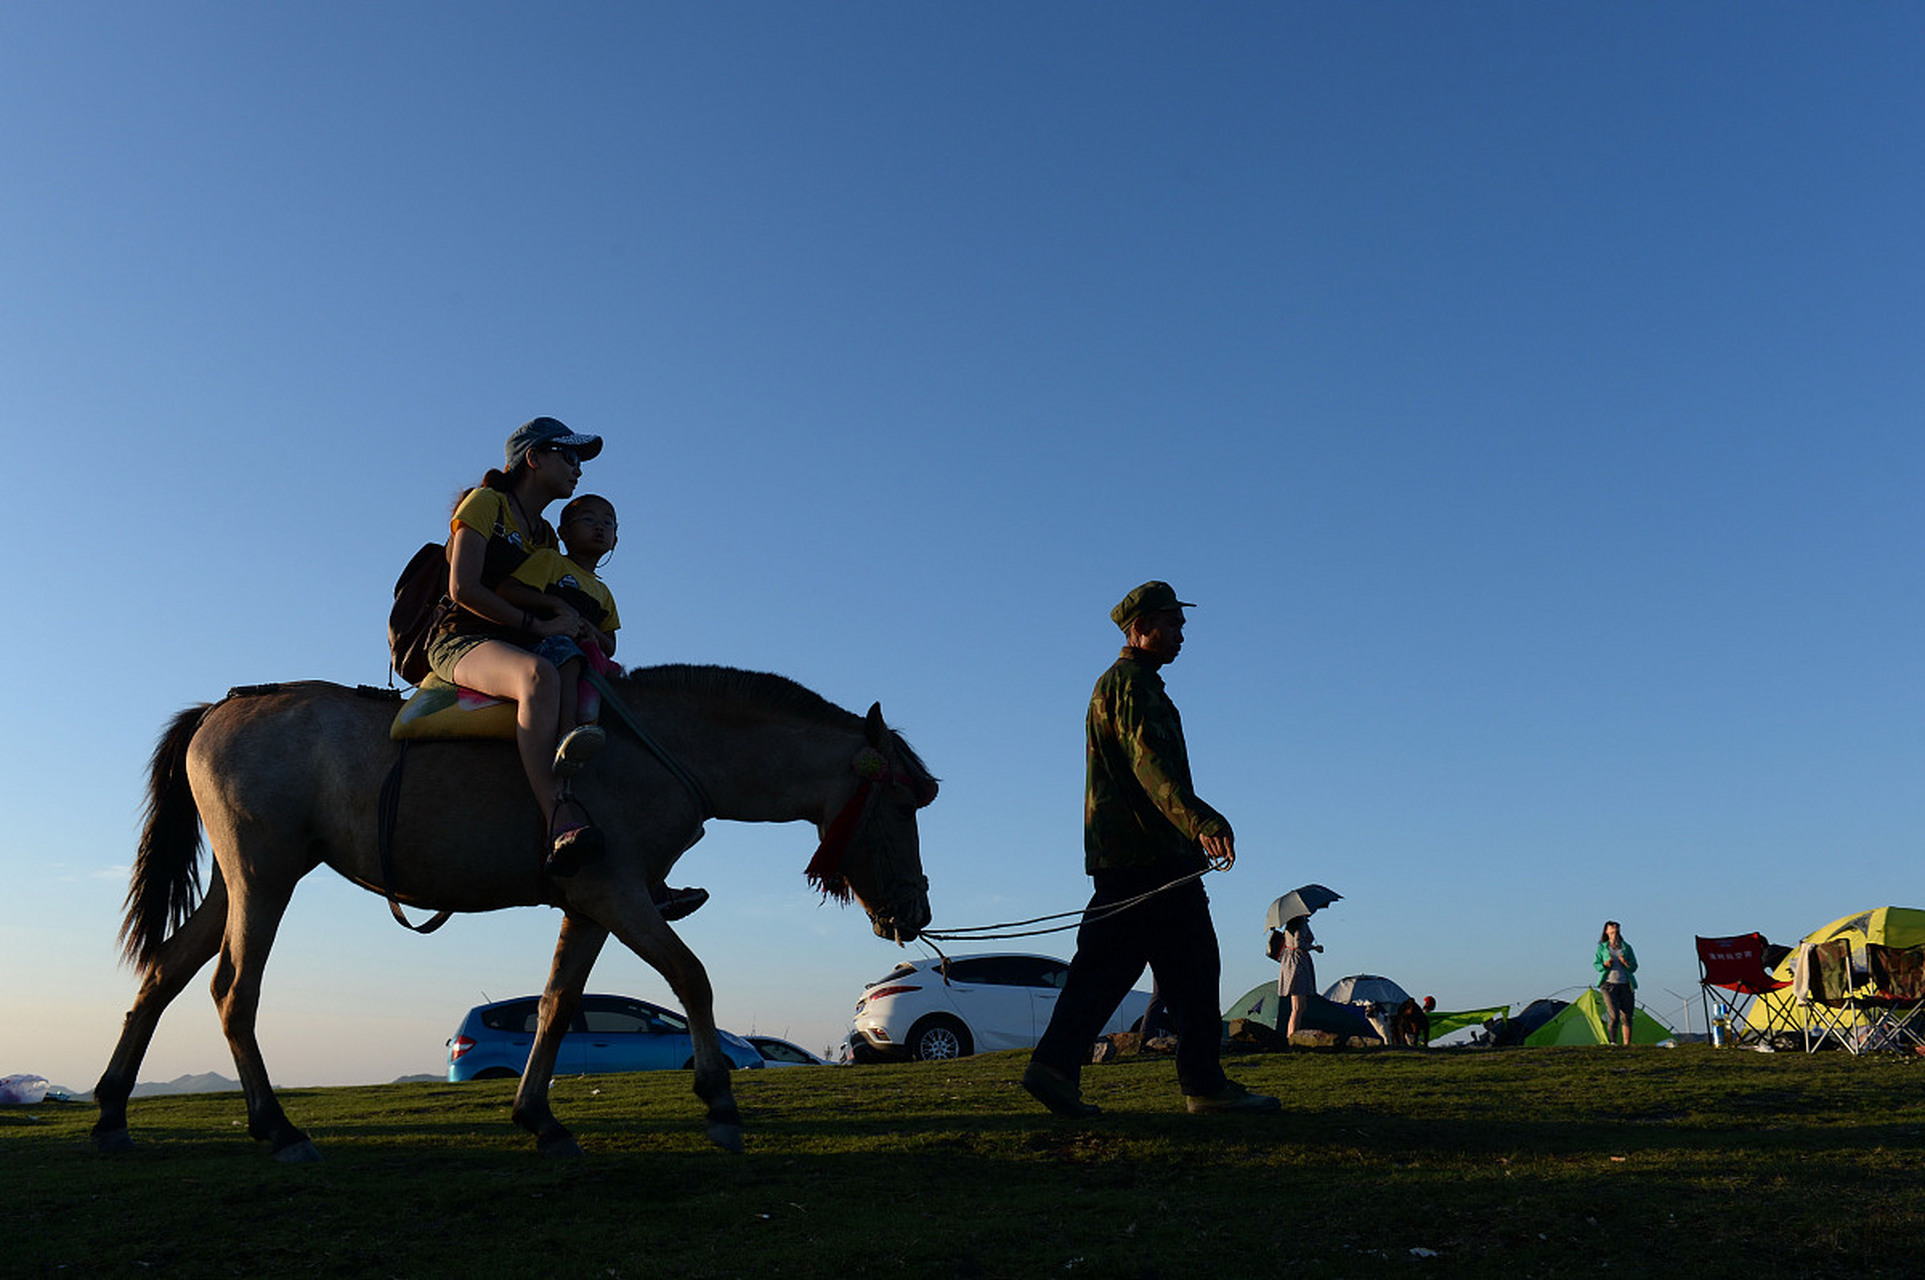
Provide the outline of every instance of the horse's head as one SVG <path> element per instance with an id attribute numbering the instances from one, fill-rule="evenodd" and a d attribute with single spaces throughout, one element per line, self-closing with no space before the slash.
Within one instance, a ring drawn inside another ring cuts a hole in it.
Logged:
<path id="1" fill-rule="evenodd" d="M 864 728 L 865 745 L 856 752 L 850 766 L 856 780 L 854 793 L 822 830 L 822 843 L 808 869 L 808 876 L 824 893 L 845 901 L 852 895 L 865 907 L 877 936 L 899 942 L 912 941 L 932 919 L 920 857 L 916 812 L 936 798 L 937 782 L 913 751 L 884 724 L 878 703 L 869 709 Z"/>

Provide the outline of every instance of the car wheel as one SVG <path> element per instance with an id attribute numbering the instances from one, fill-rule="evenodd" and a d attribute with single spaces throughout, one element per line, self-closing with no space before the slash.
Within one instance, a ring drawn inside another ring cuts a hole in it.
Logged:
<path id="1" fill-rule="evenodd" d="M 476 1073 L 472 1078 L 476 1080 L 503 1079 L 510 1079 L 517 1078 L 518 1073 L 511 1069 L 497 1066 L 484 1069 Z"/>
<path id="2" fill-rule="evenodd" d="M 933 1015 L 919 1022 L 912 1028 L 909 1043 L 913 1056 L 920 1060 L 946 1060 L 969 1056 L 974 1049 L 968 1029 L 955 1019 L 941 1015 Z"/>

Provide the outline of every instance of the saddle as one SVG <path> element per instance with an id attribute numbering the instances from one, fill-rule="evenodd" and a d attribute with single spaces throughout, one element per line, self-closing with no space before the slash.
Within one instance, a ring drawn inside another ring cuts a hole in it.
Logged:
<path id="1" fill-rule="evenodd" d="M 516 729 L 516 705 L 512 700 L 495 698 L 452 684 L 430 673 L 404 702 L 391 725 L 390 738 L 397 741 L 449 739 L 486 739 L 513 740 Z M 578 722 L 591 723 L 599 718 L 600 692 L 584 679 L 578 697 Z"/>

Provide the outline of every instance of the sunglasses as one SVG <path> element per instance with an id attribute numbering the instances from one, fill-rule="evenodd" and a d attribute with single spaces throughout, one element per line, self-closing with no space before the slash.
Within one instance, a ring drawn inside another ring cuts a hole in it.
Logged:
<path id="1" fill-rule="evenodd" d="M 580 466 L 581 459 L 576 449 L 572 446 L 556 445 L 546 445 L 541 447 L 543 452 L 554 454 L 558 456 L 570 466 Z"/>

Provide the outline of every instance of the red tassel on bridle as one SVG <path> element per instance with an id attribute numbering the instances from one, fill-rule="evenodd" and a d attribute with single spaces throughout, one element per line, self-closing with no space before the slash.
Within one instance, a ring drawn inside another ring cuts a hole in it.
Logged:
<path id="1" fill-rule="evenodd" d="M 851 888 L 841 870 L 842 861 L 859 833 L 866 827 L 881 784 L 902 784 L 914 793 L 920 808 L 935 799 L 936 788 L 933 782 L 904 775 L 892 768 L 881 752 L 866 746 L 855 757 L 853 768 L 862 780 L 855 792 L 830 823 L 818 848 L 805 870 L 805 877 L 827 897 L 831 896 L 846 904 L 852 897 Z"/>

